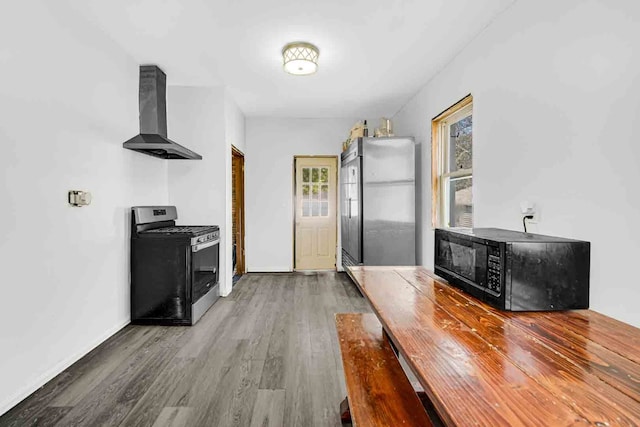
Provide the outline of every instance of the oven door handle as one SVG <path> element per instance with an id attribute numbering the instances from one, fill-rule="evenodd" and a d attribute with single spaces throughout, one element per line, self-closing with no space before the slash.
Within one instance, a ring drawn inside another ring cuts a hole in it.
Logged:
<path id="1" fill-rule="evenodd" d="M 213 246 L 219 244 L 220 240 L 221 239 L 218 239 L 195 245 L 192 246 L 192 252 L 197 252 L 199 251 Z"/>

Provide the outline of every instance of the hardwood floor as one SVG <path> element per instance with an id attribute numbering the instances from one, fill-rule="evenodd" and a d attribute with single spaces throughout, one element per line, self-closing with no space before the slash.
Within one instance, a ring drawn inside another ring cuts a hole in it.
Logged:
<path id="1" fill-rule="evenodd" d="M 340 426 L 339 405 L 346 394 L 339 348 L 334 323 L 334 312 L 370 312 L 369 307 L 348 277 L 342 273 L 320 273 L 311 275 L 293 274 L 247 274 L 240 280 L 229 297 L 220 299 L 194 327 L 127 326 L 0 418 L 0 426 L 291 426 Z"/>

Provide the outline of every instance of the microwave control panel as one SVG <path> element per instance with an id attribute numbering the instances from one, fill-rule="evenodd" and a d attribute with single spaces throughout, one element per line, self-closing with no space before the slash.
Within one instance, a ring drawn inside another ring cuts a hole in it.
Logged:
<path id="1" fill-rule="evenodd" d="M 488 257 L 487 280 L 487 285 L 488 289 L 498 294 L 498 296 L 501 292 L 501 269 L 500 249 L 491 247 L 489 253 Z"/>

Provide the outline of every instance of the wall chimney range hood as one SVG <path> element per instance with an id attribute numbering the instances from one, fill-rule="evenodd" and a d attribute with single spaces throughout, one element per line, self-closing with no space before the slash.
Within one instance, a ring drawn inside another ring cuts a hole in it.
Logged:
<path id="1" fill-rule="evenodd" d="M 123 143 L 123 147 L 145 154 L 165 159 L 202 159 L 202 156 L 190 150 L 171 140 L 167 136 L 166 93 L 166 74 L 158 67 L 154 65 L 144 65 L 140 67 L 139 88 L 139 111 L 140 133 L 127 141 Z"/>

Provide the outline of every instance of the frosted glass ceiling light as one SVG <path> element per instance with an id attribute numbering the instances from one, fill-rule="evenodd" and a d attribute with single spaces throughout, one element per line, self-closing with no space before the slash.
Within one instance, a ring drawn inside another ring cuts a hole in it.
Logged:
<path id="1" fill-rule="evenodd" d="M 293 42 L 284 46 L 282 50 L 284 69 L 288 73 L 296 75 L 307 75 L 315 73 L 318 67 L 318 63 L 319 51 L 317 47 L 309 43 L 303 42 Z"/>

